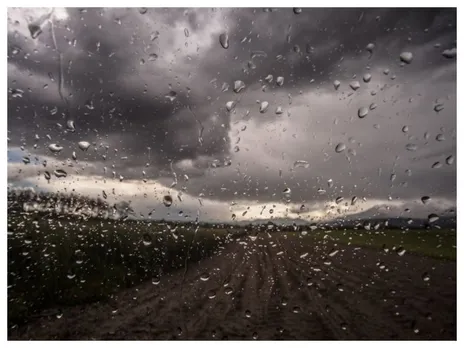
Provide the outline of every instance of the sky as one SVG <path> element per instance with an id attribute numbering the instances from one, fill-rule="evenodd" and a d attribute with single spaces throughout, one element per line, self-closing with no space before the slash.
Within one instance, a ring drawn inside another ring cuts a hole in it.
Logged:
<path id="1" fill-rule="evenodd" d="M 257 219 L 297 219 L 317 221 L 365 214 L 374 217 L 427 217 L 429 213 L 445 214 L 456 205 L 456 9 L 291 9 L 214 9 L 108 8 L 102 9 L 8 8 L 8 183 L 15 186 L 32 186 L 37 190 L 72 192 L 99 198 L 105 190 L 108 202 L 129 201 L 137 214 L 158 219 L 199 219 L 203 221 L 245 221 Z M 64 169 L 68 176 L 46 180 L 44 173 Z M 173 203 L 169 208 L 163 205 L 163 196 L 172 195 Z M 431 198 L 426 205 L 420 200 L 424 195 Z M 79 142 L 91 143 L 85 151 Z"/>

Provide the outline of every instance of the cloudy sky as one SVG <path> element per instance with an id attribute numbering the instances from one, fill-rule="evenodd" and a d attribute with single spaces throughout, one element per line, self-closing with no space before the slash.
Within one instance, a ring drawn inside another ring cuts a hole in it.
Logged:
<path id="1" fill-rule="evenodd" d="M 329 219 L 368 211 L 373 216 L 400 216 L 425 217 L 431 213 L 442 213 L 456 206 L 456 11 L 452 9 L 256 9 L 50 9 L 8 9 L 8 181 L 13 186 L 33 186 L 38 190 L 77 192 L 97 198 L 105 189 L 109 203 L 129 199 L 137 213 L 146 215 L 154 209 L 153 217 L 218 221 L 280 218 Z M 64 169 L 68 176 L 46 180 L 44 173 Z M 169 209 L 161 202 L 168 193 L 175 201 Z M 85 152 L 78 145 L 82 141 L 91 143 Z M 428 204 L 420 202 L 423 195 L 432 197 Z"/>

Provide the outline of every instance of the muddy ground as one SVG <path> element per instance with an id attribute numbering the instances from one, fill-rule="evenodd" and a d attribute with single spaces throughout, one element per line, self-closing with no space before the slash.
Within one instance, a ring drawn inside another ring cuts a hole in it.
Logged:
<path id="1" fill-rule="evenodd" d="M 151 281 L 121 292 L 113 300 L 82 306 L 49 310 L 35 321 L 8 331 L 9 339 L 137 340 L 192 339 L 212 340 L 217 339 L 277 339 L 296 340 L 411 339 L 418 340 L 427 339 L 456 340 L 456 263 L 406 253 L 401 256 L 395 252 L 327 243 L 302 242 L 292 236 L 263 234 L 253 240 L 247 237 L 229 244 L 220 254 L 161 277 L 159 283 Z"/>

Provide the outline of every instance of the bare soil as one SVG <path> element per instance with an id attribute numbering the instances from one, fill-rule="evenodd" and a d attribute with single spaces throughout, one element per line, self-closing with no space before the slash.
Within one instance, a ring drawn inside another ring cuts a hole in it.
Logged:
<path id="1" fill-rule="evenodd" d="M 9 340 L 66 340 L 146 340 L 187 339 L 210 340 L 218 339 L 241 340 L 261 339 L 310 340 L 369 340 L 373 339 L 456 340 L 456 263 L 406 253 L 400 257 L 396 252 L 324 243 L 306 242 L 290 236 L 262 234 L 255 240 L 246 237 L 229 244 L 219 255 L 190 264 L 186 268 L 162 276 L 158 285 L 148 282 L 121 292 L 110 301 L 48 311 L 31 323 L 9 330 Z M 336 249 L 336 255 L 329 256 Z"/>

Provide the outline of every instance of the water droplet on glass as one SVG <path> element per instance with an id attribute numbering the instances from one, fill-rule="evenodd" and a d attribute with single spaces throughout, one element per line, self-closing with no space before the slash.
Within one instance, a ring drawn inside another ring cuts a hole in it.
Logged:
<path id="1" fill-rule="evenodd" d="M 255 341 L 256 340 L 258 339 L 258 333 L 257 332 L 253 332 L 252 337 Z"/>
<path id="2" fill-rule="evenodd" d="M 300 8 L 293 8 L 293 12 L 296 14 L 298 14 L 302 13 L 302 9 Z"/>
<path id="3" fill-rule="evenodd" d="M 166 207 L 170 207 L 172 205 L 173 201 L 172 197 L 169 195 L 165 195 L 163 198 L 163 203 Z"/>
<path id="4" fill-rule="evenodd" d="M 176 99 L 177 95 L 178 94 L 174 91 L 171 91 L 165 95 L 165 98 L 169 99 L 170 102 L 172 102 Z"/>
<path id="5" fill-rule="evenodd" d="M 144 7 L 143 7 L 139 9 L 139 13 L 143 15 L 143 14 L 147 13 L 147 11 L 148 9 Z"/>
<path id="6" fill-rule="evenodd" d="M 243 81 L 239 80 L 238 80 L 234 82 L 234 92 L 237 93 L 241 92 L 245 87 L 245 83 Z"/>
<path id="7" fill-rule="evenodd" d="M 412 62 L 413 58 L 413 54 L 410 52 L 402 52 L 400 55 L 400 60 L 405 63 L 408 64 L 410 64 Z"/>
<path id="8" fill-rule="evenodd" d="M 221 45 L 224 49 L 228 49 L 229 47 L 229 37 L 227 33 L 222 33 L 219 37 L 219 41 Z"/>
<path id="9" fill-rule="evenodd" d="M 280 76 L 278 78 L 277 76 L 276 83 L 278 86 L 282 86 L 284 83 L 284 77 Z"/>
<path id="10" fill-rule="evenodd" d="M 189 37 L 189 30 L 186 28 L 185 27 L 184 32 L 185 37 Z"/>
<path id="11" fill-rule="evenodd" d="M 344 199 L 344 198 L 340 196 L 338 197 L 337 197 L 335 201 L 337 205 L 338 204 L 341 203 Z"/>
<path id="12" fill-rule="evenodd" d="M 142 238 L 143 245 L 146 246 L 150 246 L 152 243 L 152 239 L 150 234 L 149 233 L 145 233 Z"/>
<path id="13" fill-rule="evenodd" d="M 78 146 L 82 151 L 86 151 L 90 146 L 90 143 L 86 141 L 80 141 L 78 144 Z"/>
<path id="14" fill-rule="evenodd" d="M 406 252 L 406 250 L 404 248 L 400 247 L 396 249 L 396 252 L 398 256 L 403 256 Z"/>
<path id="15" fill-rule="evenodd" d="M 358 109 L 358 117 L 361 118 L 365 118 L 363 117 L 367 116 L 368 112 L 368 108 L 364 107 L 362 107 Z"/>
<path id="16" fill-rule="evenodd" d="M 430 275 L 426 272 L 424 273 L 423 273 L 422 277 L 423 281 L 427 282 L 430 281 Z"/>
<path id="17" fill-rule="evenodd" d="M 300 307 L 296 306 L 294 307 L 293 308 L 293 313 L 297 314 L 301 312 L 301 311 Z"/>
<path id="18" fill-rule="evenodd" d="M 367 83 L 371 81 L 372 75 L 370 73 L 366 73 L 365 75 L 364 73 L 363 80 L 366 84 Z"/>
<path id="19" fill-rule="evenodd" d="M 209 274 L 205 272 L 206 273 L 204 273 L 200 276 L 200 280 L 204 281 L 208 281 L 210 279 L 210 275 Z"/>
<path id="20" fill-rule="evenodd" d="M 340 153 L 344 151 L 346 149 L 346 145 L 344 143 L 340 143 L 336 145 L 335 150 L 336 153 Z"/>
<path id="21" fill-rule="evenodd" d="M 409 151 L 416 151 L 418 147 L 416 144 L 409 143 L 406 145 L 406 149 Z"/>
<path id="22" fill-rule="evenodd" d="M 279 115 L 283 113 L 283 110 L 281 106 L 278 106 L 276 109 L 275 114 Z"/>
<path id="23" fill-rule="evenodd" d="M 428 217 L 428 222 L 431 223 L 435 222 L 439 220 L 439 216 L 433 213 L 431 214 L 429 214 Z"/>
<path id="24" fill-rule="evenodd" d="M 373 53 L 373 51 L 375 47 L 376 46 L 372 43 L 370 43 L 366 46 L 366 50 L 371 53 Z"/>
<path id="25" fill-rule="evenodd" d="M 67 126 L 68 130 L 73 131 L 71 132 L 75 131 L 75 125 L 73 120 L 68 120 L 67 122 Z"/>
<path id="26" fill-rule="evenodd" d="M 445 138 L 444 134 L 439 134 L 436 136 L 436 140 L 441 142 L 442 141 L 446 140 L 445 139 Z"/>
<path id="27" fill-rule="evenodd" d="M 353 88 L 351 89 L 355 91 L 360 88 L 360 84 L 359 81 L 353 81 L 350 83 L 350 87 Z"/>
<path id="28" fill-rule="evenodd" d="M 383 71 L 384 75 L 388 75 L 390 71 L 388 68 Z"/>
<path id="29" fill-rule="evenodd" d="M 447 157 L 446 160 L 446 164 L 448 165 L 452 165 L 454 162 L 454 157 L 455 156 L 451 155 Z"/>
<path id="30" fill-rule="evenodd" d="M 423 204 L 426 204 L 432 199 L 428 196 L 424 196 L 420 198 L 422 199 L 421 200 Z"/>
<path id="31" fill-rule="evenodd" d="M 216 296 L 216 292 L 214 290 L 210 290 L 207 295 L 209 299 L 214 299 Z"/>
<path id="32" fill-rule="evenodd" d="M 284 194 L 290 194 L 291 193 L 291 189 L 289 188 L 285 188 L 283 191 Z"/>
<path id="33" fill-rule="evenodd" d="M 155 285 L 159 285 L 160 283 L 160 277 L 158 276 L 156 276 L 152 278 L 152 284 Z"/>
<path id="34" fill-rule="evenodd" d="M 233 293 L 233 289 L 230 287 L 226 287 L 224 291 L 226 295 L 231 295 Z"/>
<path id="35" fill-rule="evenodd" d="M 438 113 L 439 112 L 444 109 L 444 105 L 440 103 L 434 106 L 434 111 Z"/>
<path id="36" fill-rule="evenodd" d="M 373 110 L 377 108 L 377 104 L 376 103 L 372 103 L 371 105 L 370 103 L 369 109 L 372 110 Z"/>
<path id="37" fill-rule="evenodd" d="M 54 171 L 54 175 L 58 178 L 65 177 L 67 176 L 67 172 L 61 169 L 58 169 Z"/>
<path id="38" fill-rule="evenodd" d="M 296 162 L 295 160 L 293 167 L 296 168 L 309 168 L 309 163 L 307 161 L 303 160 L 297 160 Z"/>
<path id="39" fill-rule="evenodd" d="M 260 108 L 260 113 L 265 113 L 268 109 L 269 103 L 267 101 L 263 101 L 262 103 L 261 101 Z"/>
<path id="40" fill-rule="evenodd" d="M 455 48 L 451 48 L 453 49 L 447 49 L 442 52 L 442 54 L 444 57 L 449 59 L 454 58 L 457 56 L 457 49 Z"/>
<path id="41" fill-rule="evenodd" d="M 267 75 L 264 79 L 266 82 L 271 83 L 273 80 L 273 75 L 269 74 L 270 75 Z"/>
<path id="42" fill-rule="evenodd" d="M 45 171 L 44 176 L 46 180 L 50 180 L 51 178 L 51 176 L 49 172 L 47 171 Z"/>
<path id="43" fill-rule="evenodd" d="M 409 131 L 409 127 L 407 126 L 403 126 L 402 129 L 403 134 L 404 133 L 408 133 Z"/>
<path id="44" fill-rule="evenodd" d="M 158 59 L 158 55 L 155 53 L 151 53 L 150 55 L 149 53 L 148 60 L 151 61 L 156 61 Z"/>
<path id="45" fill-rule="evenodd" d="M 245 316 L 246 318 L 250 318 L 251 316 L 251 311 L 250 310 L 246 310 L 245 312 Z"/>
<path id="46" fill-rule="evenodd" d="M 339 80 L 335 80 L 333 84 L 336 91 L 337 89 L 338 91 L 339 86 L 340 88 L 341 82 Z"/>
<path id="47" fill-rule="evenodd" d="M 437 169 L 442 167 L 442 163 L 441 163 L 437 161 L 438 162 L 432 163 L 434 164 L 430 167 L 433 169 Z"/>
<path id="48" fill-rule="evenodd" d="M 32 38 L 32 39 L 36 39 L 42 32 L 41 26 L 37 24 L 33 23 L 32 23 L 28 25 L 28 27 L 29 31 Z"/>
<path id="49" fill-rule="evenodd" d="M 23 96 L 24 91 L 20 89 L 10 89 L 10 92 L 13 98 L 22 98 Z"/>
<path id="50" fill-rule="evenodd" d="M 54 153 L 58 153 L 63 150 L 63 147 L 56 144 L 50 144 L 49 146 L 49 150 Z"/>
<path id="51" fill-rule="evenodd" d="M 233 110 L 235 106 L 235 102 L 233 101 L 228 101 L 226 104 L 226 108 L 228 112 L 229 110 L 229 112 Z"/>

